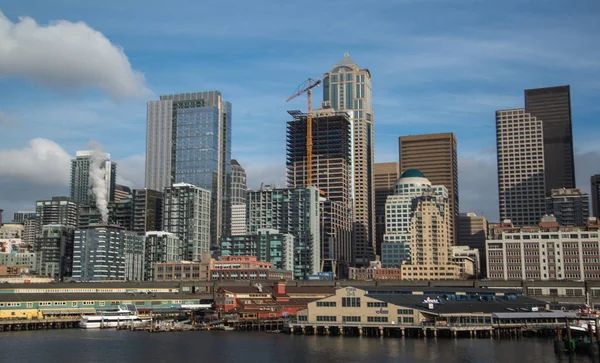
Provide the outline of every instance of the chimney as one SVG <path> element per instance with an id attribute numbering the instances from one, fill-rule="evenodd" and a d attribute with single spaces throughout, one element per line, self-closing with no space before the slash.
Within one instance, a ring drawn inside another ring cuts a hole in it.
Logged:
<path id="1" fill-rule="evenodd" d="M 285 295 L 285 282 L 283 281 L 279 281 L 274 284 L 274 288 L 277 294 L 280 295 Z"/>

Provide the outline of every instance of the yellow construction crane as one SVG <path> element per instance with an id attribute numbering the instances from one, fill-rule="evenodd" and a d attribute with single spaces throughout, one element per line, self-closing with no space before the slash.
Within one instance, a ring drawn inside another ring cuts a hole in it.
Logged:
<path id="1" fill-rule="evenodd" d="M 307 187 L 312 186 L 312 146 L 313 148 L 312 136 L 312 88 L 319 86 L 321 84 L 321 80 L 314 80 L 310 78 L 306 82 L 299 86 L 296 92 L 285 101 L 288 102 L 292 100 L 298 96 L 306 92 L 308 100 L 306 120 L 307 120 L 306 145 L 306 153 L 307 151 L 306 160 L 307 180 L 306 185 Z"/>

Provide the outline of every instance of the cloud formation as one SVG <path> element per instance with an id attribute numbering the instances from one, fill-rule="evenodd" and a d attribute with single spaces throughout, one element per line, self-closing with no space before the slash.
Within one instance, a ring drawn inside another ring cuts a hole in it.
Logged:
<path id="1" fill-rule="evenodd" d="M 101 33 L 93 29 L 83 22 L 74 23 L 62 20 L 44 26 L 37 24 L 35 20 L 29 17 L 21 17 L 17 23 L 13 23 L 0 10 L 0 75 L 24 78 L 34 82 L 58 88 L 98 88 L 117 98 L 128 98 L 148 96 L 152 94 L 145 85 L 144 75 L 140 72 L 133 70 L 129 61 L 122 48 L 113 44 Z"/>

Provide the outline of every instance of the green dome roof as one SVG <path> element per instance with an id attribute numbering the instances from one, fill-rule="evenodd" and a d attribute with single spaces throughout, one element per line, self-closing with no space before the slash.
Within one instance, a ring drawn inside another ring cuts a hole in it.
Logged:
<path id="1" fill-rule="evenodd" d="M 409 178 L 413 177 L 420 178 L 425 178 L 424 174 L 420 171 L 416 169 L 406 169 L 402 174 L 400 178 Z"/>

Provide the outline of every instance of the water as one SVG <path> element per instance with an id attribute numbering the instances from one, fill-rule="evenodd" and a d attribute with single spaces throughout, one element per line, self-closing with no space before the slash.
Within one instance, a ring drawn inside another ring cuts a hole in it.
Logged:
<path id="1" fill-rule="evenodd" d="M 556 356 L 553 351 L 553 341 L 549 339 L 496 340 L 484 339 L 421 339 L 303 336 L 295 336 L 257 332 L 200 332 L 156 333 L 107 330 L 55 330 L 0 333 L 0 362 L 29 362 L 60 363 L 129 362 L 205 362 L 209 363 L 250 362 L 270 363 L 367 362 L 377 363 L 394 362 L 419 363 L 429 362 L 456 363 L 503 362 L 507 363 L 598 362 L 585 355 L 569 356 Z"/>

